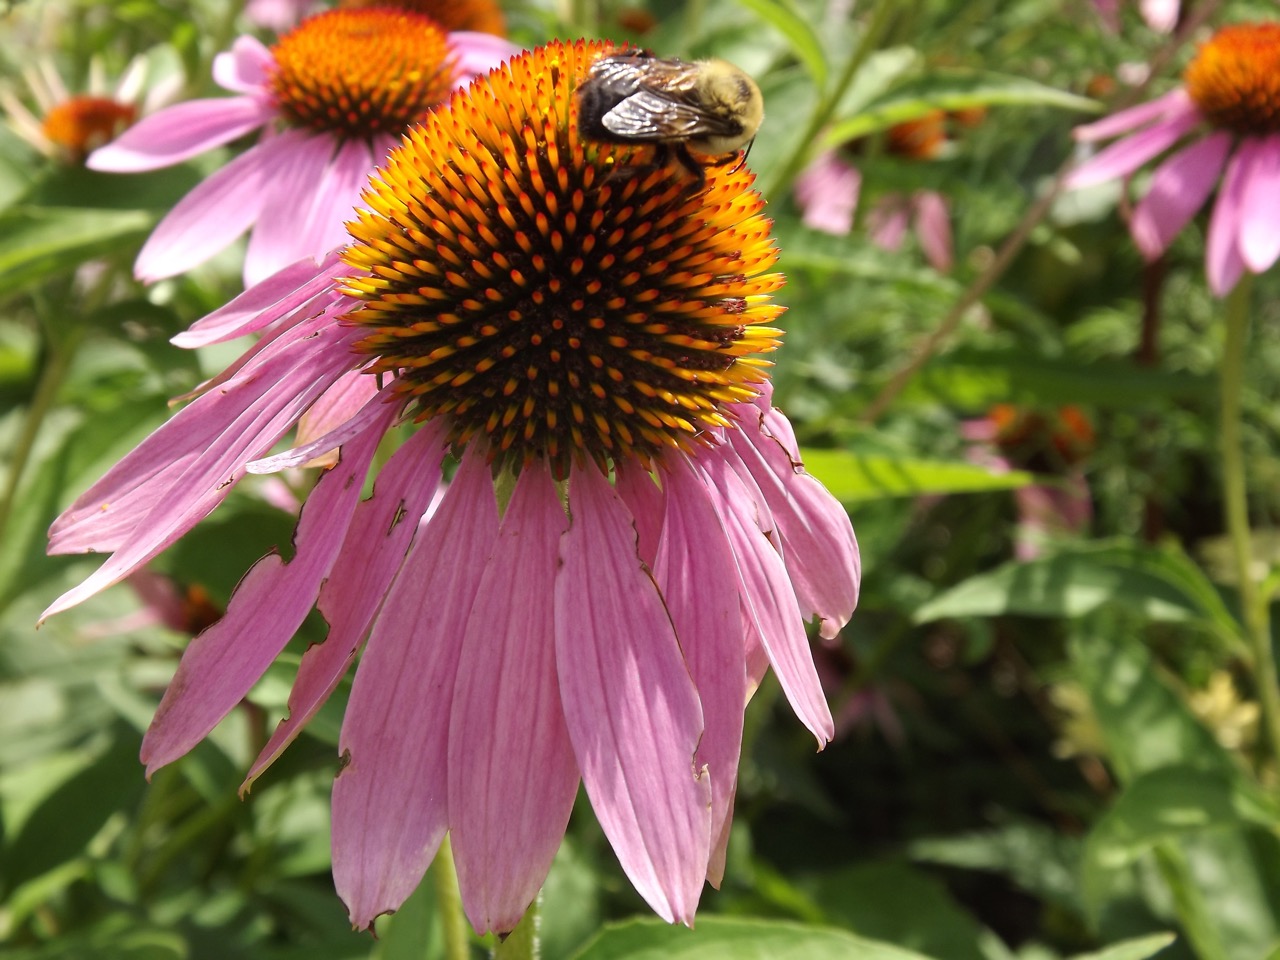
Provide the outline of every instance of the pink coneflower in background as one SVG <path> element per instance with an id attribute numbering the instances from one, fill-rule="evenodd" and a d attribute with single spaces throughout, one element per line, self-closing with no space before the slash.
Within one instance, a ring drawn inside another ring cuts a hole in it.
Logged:
<path id="1" fill-rule="evenodd" d="M 119 135 L 140 117 L 153 112 L 176 95 L 180 78 L 175 76 L 168 82 L 149 83 L 147 63 L 141 58 L 135 58 L 128 66 L 114 85 L 109 84 L 99 61 L 91 60 L 87 90 L 72 95 L 54 67 L 46 61 L 38 61 L 36 67 L 23 73 L 36 107 L 35 114 L 7 87 L 0 85 L 0 106 L 4 109 L 7 122 L 17 135 L 46 156 L 76 165 L 83 164 L 89 153 Z"/>
<path id="2" fill-rule="evenodd" d="M 1013 469 L 1026 470 L 1048 478 L 1048 482 L 1019 487 L 1013 491 L 1018 514 L 1015 535 L 1015 557 L 1026 562 L 1041 555 L 1049 541 L 1085 532 L 1093 516 L 1093 499 L 1082 467 L 1095 446 L 1093 424 L 1079 407 L 1068 404 L 1051 411 L 1040 411 L 1007 404 L 996 404 L 985 417 L 963 424 L 963 436 L 973 443 L 968 458 L 1001 473 Z"/>
<path id="3" fill-rule="evenodd" d="M 1232 290 L 1246 269 L 1257 274 L 1270 268 L 1280 256 L 1280 222 L 1274 213 L 1280 206 L 1280 22 L 1226 26 L 1202 45 L 1184 74 L 1184 85 L 1157 99 L 1076 129 L 1076 139 L 1088 143 L 1124 136 L 1079 166 L 1067 179 L 1067 187 L 1080 188 L 1128 176 L 1172 148 L 1178 148 L 1155 169 L 1145 196 L 1135 207 L 1129 226 L 1136 245 L 1148 260 L 1158 259 L 1218 186 L 1206 244 L 1206 270 L 1212 292 L 1222 297 Z"/>
<path id="4" fill-rule="evenodd" d="M 182 756 L 240 702 L 316 605 L 330 625 L 326 640 L 305 652 L 285 719 L 248 774 L 255 779 L 331 694 L 368 636 L 345 715 L 333 801 L 334 876 L 357 926 L 401 905 L 450 831 L 464 905 L 477 931 L 510 931 L 540 888 L 565 829 L 580 780 L 628 877 L 661 917 L 690 924 L 705 880 L 719 883 L 729 834 L 745 704 L 770 663 L 799 718 L 823 745 L 834 731 L 803 627 L 810 616 L 832 638 L 852 615 L 859 577 L 858 548 L 845 510 L 803 469 L 789 421 L 771 405 L 764 353 L 777 348 L 776 253 L 750 172 L 735 166 L 710 167 L 700 189 L 679 165 L 654 166 L 652 146 L 587 142 L 578 136 L 576 88 L 608 44 L 554 44 L 516 58 L 436 110 L 394 151 L 366 193 L 351 247 L 314 269 L 297 263 L 195 325 L 180 341 L 189 346 L 260 332 L 259 342 L 68 509 L 51 528 L 52 552 L 113 551 L 100 569 L 49 607 L 58 613 L 136 570 L 210 513 L 246 473 L 285 469 L 340 447 L 340 461 L 320 477 L 302 510 L 291 562 L 269 555 L 243 578 L 222 620 L 191 643 L 144 739 L 143 758 L 151 771 Z M 302 447 L 262 459 L 310 408 L 328 402 L 330 433 Z M 362 484 L 383 438 L 405 420 L 418 426 L 378 471 L 372 498 L 360 501 Z M 440 465 L 449 452 L 461 462 L 445 490 Z"/>
<path id="5" fill-rule="evenodd" d="M 419 14 L 387 8 L 329 11 L 308 19 L 269 49 L 251 37 L 242 37 L 214 62 L 215 81 L 238 96 L 189 101 L 156 113 L 89 157 L 92 169 L 116 172 L 144 171 L 172 165 L 265 127 L 262 139 L 195 188 L 161 221 L 139 254 L 135 269 L 140 279 L 152 281 L 180 273 L 205 261 L 252 227 L 244 268 L 245 284 L 253 283 L 302 258 L 318 258 L 347 239 L 343 224 L 351 218 L 366 178 L 408 127 L 443 100 L 452 88 L 489 69 L 516 49 L 490 34 L 448 33 L 433 21 Z"/>
<path id="6" fill-rule="evenodd" d="M 913 226 L 920 247 L 931 266 L 944 273 L 953 266 L 953 247 L 949 208 L 946 198 L 936 191 L 923 189 L 910 194 L 888 193 L 875 199 L 867 213 L 866 222 L 869 237 L 879 248 L 892 252 L 900 250 L 909 229 Z M 859 202 L 863 177 L 856 165 L 839 150 L 827 150 L 820 153 L 796 181 L 794 189 L 797 202 L 801 208 L 803 223 L 810 228 L 835 235 L 845 235 L 852 231 Z M 885 153 L 910 159 L 928 159 L 938 156 L 945 144 L 947 113 L 937 110 L 917 119 L 893 126 L 885 133 Z"/>
<path id="7" fill-rule="evenodd" d="M 1142 18 L 1151 29 L 1164 33 L 1169 33 L 1177 26 L 1181 10 L 1180 0 L 1139 0 L 1138 7 Z M 1105 24 L 1113 31 L 1119 29 L 1120 19 L 1121 0 L 1094 0 L 1094 5 Z"/>

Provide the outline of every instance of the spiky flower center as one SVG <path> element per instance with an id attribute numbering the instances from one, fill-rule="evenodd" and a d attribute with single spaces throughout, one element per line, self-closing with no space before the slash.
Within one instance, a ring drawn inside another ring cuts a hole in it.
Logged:
<path id="1" fill-rule="evenodd" d="M 1202 45 L 1184 75 L 1186 89 L 1203 115 L 1214 125 L 1244 135 L 1265 135 L 1280 132 L 1280 22 L 1227 25 Z"/>
<path id="2" fill-rule="evenodd" d="M 707 169 L 705 186 L 678 164 L 656 166 L 650 146 L 586 142 L 579 134 L 576 89 L 606 45 L 580 42 L 551 45 L 522 55 L 431 114 L 391 156 L 365 196 L 372 212 L 362 212 L 345 259 L 361 272 L 345 281 L 346 291 L 366 302 L 347 319 L 369 329 L 358 348 L 373 357 L 369 372 L 395 375 L 394 387 L 416 408 L 418 418 L 447 417 L 454 443 L 484 442 L 495 462 L 514 468 L 542 459 L 562 478 L 572 463 L 636 460 L 646 465 L 665 449 L 692 450 L 708 429 L 733 425 L 727 406 L 754 397 L 768 363 L 750 355 L 775 349 L 780 332 L 765 325 L 783 312 L 769 297 L 785 281 L 768 270 L 777 258 L 750 173 L 727 166 Z"/>
<path id="3" fill-rule="evenodd" d="M 339 7 L 356 9 L 379 6 L 389 6 L 410 11 L 427 16 L 448 31 L 462 30 L 483 32 L 506 37 L 505 19 L 501 9 L 493 0 L 389 0 L 341 0 Z"/>
<path id="4" fill-rule="evenodd" d="M 275 66 L 269 82 L 285 119 L 296 125 L 349 138 L 369 138 L 378 134 L 398 134 L 444 99 L 452 86 L 453 68 L 445 30 L 427 17 L 409 11 L 386 8 L 332 10 L 307 19 L 271 48 Z"/>
<path id="5" fill-rule="evenodd" d="M 52 107 L 43 119 L 42 129 L 49 141 L 64 149 L 75 158 L 83 158 L 91 151 L 115 138 L 137 118 L 137 109 L 134 105 L 121 103 L 107 97 L 84 95 L 75 95 Z"/>

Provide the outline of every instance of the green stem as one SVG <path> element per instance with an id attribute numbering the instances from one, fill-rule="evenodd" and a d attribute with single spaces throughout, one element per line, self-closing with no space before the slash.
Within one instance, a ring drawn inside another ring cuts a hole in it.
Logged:
<path id="1" fill-rule="evenodd" d="M 77 348 L 83 337 L 83 331 L 76 330 L 61 340 L 49 340 L 49 356 L 42 370 L 26 414 L 11 458 L 3 492 L 0 496 L 0 542 L 4 542 L 4 535 L 21 482 L 39 434 L 40 428 L 53 406 L 58 392 L 65 379 Z"/>
<path id="2" fill-rule="evenodd" d="M 1245 461 L 1242 440 L 1242 400 L 1249 321 L 1249 301 L 1252 284 L 1250 275 L 1246 274 L 1229 296 L 1226 303 L 1225 342 L 1221 371 L 1220 429 L 1225 520 L 1237 577 L 1241 613 L 1252 656 L 1253 678 L 1257 691 L 1272 758 L 1280 758 L 1280 688 L 1271 636 L 1268 599 L 1260 594 L 1253 577 L 1251 535 L 1248 517 Z"/>
<path id="3" fill-rule="evenodd" d="M 880 0 L 872 11 L 871 18 L 860 40 L 857 48 L 846 63 L 837 81 L 820 101 L 810 117 L 806 129 L 796 141 L 796 148 L 761 190 L 765 197 L 776 196 L 778 191 L 794 180 L 809 159 L 809 152 L 823 128 L 827 125 L 850 84 L 869 55 L 877 49 L 888 28 L 896 4 L 887 0 Z"/>
<path id="4" fill-rule="evenodd" d="M 539 940 L 541 893 L 539 893 L 517 926 L 504 940 L 497 944 L 492 954 L 492 960 L 537 960 L 540 956 L 540 944 Z"/>
<path id="5" fill-rule="evenodd" d="M 435 857 L 433 868 L 437 904 L 443 930 L 446 960 L 467 960 L 470 956 L 468 925 L 462 905 L 455 864 L 451 848 L 450 838 L 446 835 Z"/>

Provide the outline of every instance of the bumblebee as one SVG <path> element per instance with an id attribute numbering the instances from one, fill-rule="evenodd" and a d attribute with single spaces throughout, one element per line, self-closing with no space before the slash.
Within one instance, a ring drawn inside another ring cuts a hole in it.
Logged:
<path id="1" fill-rule="evenodd" d="M 764 117 L 763 98 L 755 81 L 738 67 L 721 60 L 687 61 L 657 58 L 649 50 L 602 56 L 591 66 L 587 79 L 578 86 L 580 135 L 588 139 L 617 143 L 647 143 L 656 145 L 654 164 L 663 166 L 671 155 L 696 178 L 700 187 L 705 180 L 704 165 L 719 166 L 733 161 L 744 147 L 749 148 Z M 701 163 L 690 154 L 690 149 L 713 157 L 708 163 Z"/>

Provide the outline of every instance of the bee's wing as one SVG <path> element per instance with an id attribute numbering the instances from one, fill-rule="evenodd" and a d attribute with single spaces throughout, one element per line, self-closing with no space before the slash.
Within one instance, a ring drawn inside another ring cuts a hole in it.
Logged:
<path id="1" fill-rule="evenodd" d="M 642 140 L 680 140 L 704 136 L 731 135 L 737 132 L 729 122 L 690 103 L 668 97 L 650 90 L 643 89 L 621 101 L 603 116 L 602 121 L 605 128 L 620 138 Z"/>

